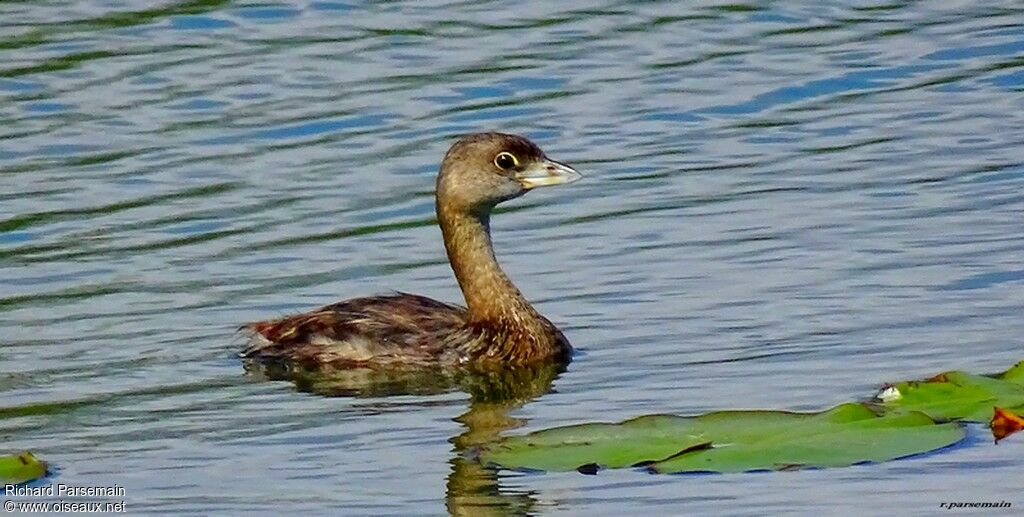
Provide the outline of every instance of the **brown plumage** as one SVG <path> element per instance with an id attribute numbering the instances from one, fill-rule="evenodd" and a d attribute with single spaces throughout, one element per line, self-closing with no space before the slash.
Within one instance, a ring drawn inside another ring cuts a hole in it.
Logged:
<path id="1" fill-rule="evenodd" d="M 481 133 L 464 137 L 453 145 L 445 156 L 437 179 L 436 210 L 449 260 L 466 301 L 467 309 L 421 296 L 402 293 L 392 295 L 349 299 L 314 311 L 278 319 L 256 322 L 243 326 L 252 336 L 243 356 L 260 360 L 339 366 L 528 364 L 543 361 L 568 361 L 572 349 L 563 334 L 533 308 L 498 266 L 490 241 L 489 215 L 496 204 L 519 196 L 536 187 L 568 183 L 580 178 L 572 168 L 548 159 L 538 146 L 523 137 L 498 133 Z"/>

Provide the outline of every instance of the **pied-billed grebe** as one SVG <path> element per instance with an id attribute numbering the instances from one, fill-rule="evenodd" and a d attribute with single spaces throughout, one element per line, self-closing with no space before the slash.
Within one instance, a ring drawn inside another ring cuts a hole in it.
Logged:
<path id="1" fill-rule="evenodd" d="M 255 359 L 341 366 L 402 364 L 447 365 L 525 364 L 541 361 L 567 362 L 572 349 L 565 337 L 550 321 L 537 312 L 501 270 L 494 255 L 489 230 L 490 213 L 497 204 L 518 197 L 533 188 L 574 182 L 581 177 L 572 167 L 548 159 L 539 147 L 524 137 L 500 133 L 482 133 L 463 137 L 450 148 L 442 162 L 436 185 L 436 212 L 451 266 L 465 298 L 467 309 L 421 296 L 402 293 L 392 295 L 350 299 L 317 310 L 280 319 L 255 322 L 242 327 L 251 332 L 251 343 L 242 355 Z"/>

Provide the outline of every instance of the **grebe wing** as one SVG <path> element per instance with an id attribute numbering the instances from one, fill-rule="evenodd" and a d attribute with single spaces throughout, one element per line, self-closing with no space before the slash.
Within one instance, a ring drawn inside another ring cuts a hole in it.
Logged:
<path id="1" fill-rule="evenodd" d="M 425 363 L 438 358 L 457 335 L 467 332 L 466 309 L 422 296 L 404 293 L 397 293 L 392 295 L 358 298 L 343 301 L 309 312 L 272 320 L 253 322 L 240 328 L 250 333 L 251 339 L 249 346 L 241 353 L 243 357 L 271 360 L 306 361 L 321 363 L 361 363 L 393 359 L 409 362 L 421 358 Z"/>

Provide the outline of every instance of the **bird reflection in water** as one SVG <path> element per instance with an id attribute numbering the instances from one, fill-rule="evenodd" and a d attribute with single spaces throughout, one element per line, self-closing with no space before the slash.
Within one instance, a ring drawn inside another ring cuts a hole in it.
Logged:
<path id="1" fill-rule="evenodd" d="M 537 503 L 533 493 L 512 491 L 501 487 L 497 470 L 475 460 L 474 451 L 480 446 L 495 441 L 502 433 L 522 426 L 524 421 L 510 415 L 511 411 L 551 391 L 552 383 L 564 369 L 564 365 L 550 363 L 509 367 L 501 369 L 461 369 L 416 367 L 379 369 L 366 368 L 334 369 L 327 368 L 303 369 L 291 364 L 268 364 L 264 362 L 248 361 L 245 366 L 249 375 L 270 380 L 289 380 L 301 391 L 328 397 L 350 397 L 363 398 L 405 395 L 429 396 L 460 390 L 469 394 L 469 409 L 453 419 L 462 425 L 462 432 L 449 440 L 453 446 L 453 454 L 450 460 L 451 471 L 447 479 L 445 501 L 449 514 L 478 516 L 495 515 L 521 515 L 533 513 Z"/>

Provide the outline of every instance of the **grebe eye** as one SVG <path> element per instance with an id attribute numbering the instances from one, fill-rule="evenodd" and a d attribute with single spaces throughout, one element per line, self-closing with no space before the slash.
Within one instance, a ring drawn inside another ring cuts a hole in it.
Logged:
<path id="1" fill-rule="evenodd" d="M 519 163 L 517 158 L 509 152 L 501 152 L 494 158 L 494 164 L 499 168 L 503 170 L 509 170 L 518 167 Z"/>

